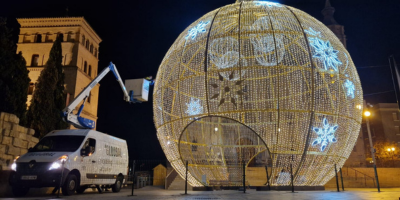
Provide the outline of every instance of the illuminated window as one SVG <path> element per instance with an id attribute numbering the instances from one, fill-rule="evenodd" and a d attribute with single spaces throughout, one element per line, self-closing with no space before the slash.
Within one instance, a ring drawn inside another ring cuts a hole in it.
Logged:
<path id="1" fill-rule="evenodd" d="M 34 66 L 38 66 L 38 63 L 39 55 L 35 54 L 32 56 L 31 66 L 33 67 Z"/>
<path id="2" fill-rule="evenodd" d="M 393 119 L 395 121 L 400 120 L 398 118 L 398 114 L 396 113 L 392 113 Z"/>

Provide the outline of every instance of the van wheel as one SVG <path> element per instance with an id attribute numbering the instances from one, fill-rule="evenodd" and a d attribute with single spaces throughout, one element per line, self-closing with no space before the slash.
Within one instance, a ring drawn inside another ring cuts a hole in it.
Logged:
<path id="1" fill-rule="evenodd" d="M 112 191 L 115 193 L 120 191 L 121 190 L 123 178 L 120 176 L 118 176 L 114 185 L 112 185 Z"/>
<path id="2" fill-rule="evenodd" d="M 79 194 L 85 193 L 83 192 L 89 187 L 87 186 L 80 186 L 80 187 L 76 189 L 76 192 Z"/>
<path id="3" fill-rule="evenodd" d="M 74 194 L 75 191 L 77 187 L 77 177 L 73 174 L 69 174 L 67 177 L 65 182 L 62 187 L 62 192 L 64 196 L 68 196 Z"/>
<path id="4" fill-rule="evenodd" d="M 30 188 L 28 187 L 17 186 L 13 186 L 12 188 L 12 192 L 15 197 L 20 197 L 24 196 L 28 193 Z"/>

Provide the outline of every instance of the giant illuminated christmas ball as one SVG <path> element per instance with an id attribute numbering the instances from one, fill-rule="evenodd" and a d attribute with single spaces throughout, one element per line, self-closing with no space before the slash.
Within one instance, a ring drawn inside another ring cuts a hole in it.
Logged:
<path id="1" fill-rule="evenodd" d="M 193 23 L 180 34 L 163 59 L 158 72 L 154 92 L 154 119 L 160 143 L 168 159 L 179 174 L 183 177 L 185 173 L 185 165 L 188 161 L 189 182 L 192 186 L 241 185 L 244 164 L 248 183 L 254 185 L 266 183 L 266 165 L 268 169 L 269 184 L 278 186 L 290 184 L 290 166 L 292 166 L 294 177 L 294 185 L 313 186 L 323 185 L 334 176 L 334 165 L 341 167 L 352 151 L 359 133 L 361 120 L 363 95 L 358 74 L 349 54 L 336 36 L 323 24 L 309 15 L 292 7 L 266 1 L 252 1 L 238 0 L 236 3 L 222 7 L 208 13 Z"/>

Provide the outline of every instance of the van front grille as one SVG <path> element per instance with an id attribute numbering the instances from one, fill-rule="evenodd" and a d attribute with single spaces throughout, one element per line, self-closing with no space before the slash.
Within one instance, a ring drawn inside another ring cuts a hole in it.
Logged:
<path id="1" fill-rule="evenodd" d="M 22 174 L 36 174 L 43 173 L 47 172 L 50 167 L 51 163 L 45 162 L 38 162 L 33 164 L 27 163 L 17 163 L 17 173 Z"/>

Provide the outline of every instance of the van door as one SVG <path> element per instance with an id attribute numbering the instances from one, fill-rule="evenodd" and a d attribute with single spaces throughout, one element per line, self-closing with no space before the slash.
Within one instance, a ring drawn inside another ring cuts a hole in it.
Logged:
<path id="1" fill-rule="evenodd" d="M 93 138 L 88 138 L 83 146 L 81 151 L 83 155 L 82 162 L 82 171 L 87 173 L 85 177 L 86 179 L 83 184 L 93 184 L 98 177 L 98 163 L 96 145 L 96 140 Z"/>

